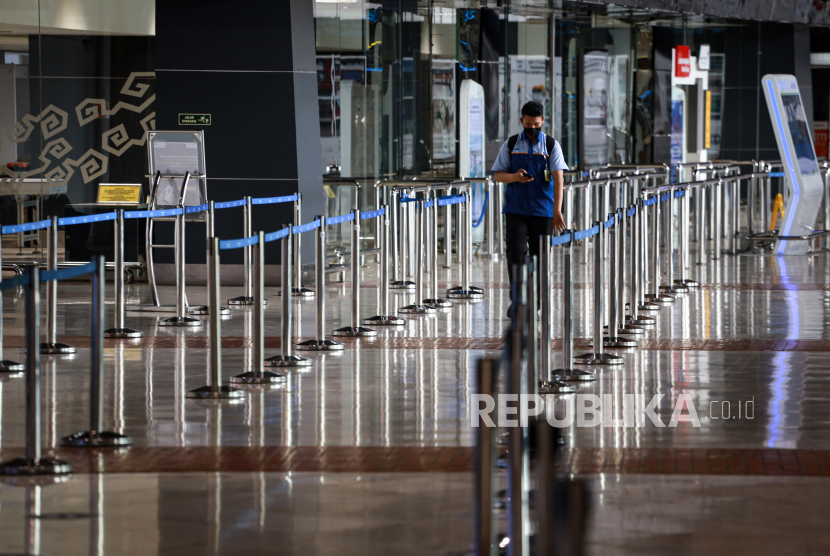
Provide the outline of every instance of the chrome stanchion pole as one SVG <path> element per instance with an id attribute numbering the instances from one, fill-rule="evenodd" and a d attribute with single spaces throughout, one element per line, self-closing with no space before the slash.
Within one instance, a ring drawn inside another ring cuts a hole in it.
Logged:
<path id="1" fill-rule="evenodd" d="M 426 215 L 426 211 L 423 206 L 425 202 L 417 202 L 415 209 L 415 264 L 416 298 L 414 304 L 409 305 L 402 307 L 397 311 L 402 314 L 417 315 L 435 314 L 435 308 L 428 306 L 423 303 L 423 260 L 425 256 L 425 252 L 423 242 L 424 231 L 428 225 L 425 221 Z"/>
<path id="2" fill-rule="evenodd" d="M 299 343 L 295 346 L 298 351 L 340 351 L 344 349 L 343 343 L 325 339 L 325 321 L 326 303 L 325 287 L 326 247 L 326 216 L 318 216 L 320 223 L 316 236 L 315 254 L 316 258 L 315 267 L 317 300 L 316 307 L 316 339 Z M 385 290 L 388 298 L 388 280 L 382 271 L 381 282 L 381 291 Z M 388 251 L 387 247 L 387 256 L 382 259 L 382 265 L 388 265 Z M 381 251 L 388 243 L 388 235 L 382 242 Z"/>
<path id="3" fill-rule="evenodd" d="M 619 297 L 623 289 L 620 285 L 619 276 L 623 266 L 618 264 L 619 248 L 622 238 L 617 239 L 620 232 L 619 224 L 622 219 L 622 209 L 617 209 L 616 213 L 610 214 L 615 220 L 615 225 L 609 229 L 610 268 L 609 273 L 609 315 L 608 336 L 604 338 L 603 343 L 604 348 L 623 348 L 636 347 L 638 342 L 616 335 L 620 331 L 621 317 L 623 310 Z"/>
<path id="4" fill-rule="evenodd" d="M 245 395 L 244 391 L 221 384 L 222 367 L 221 326 L 221 314 L 218 309 L 221 305 L 221 290 L 219 238 L 214 237 L 209 240 L 208 262 L 210 278 L 208 282 L 209 326 L 209 363 L 210 369 L 208 385 L 190 391 L 186 394 L 186 398 L 211 400 L 241 398 Z"/>
<path id="5" fill-rule="evenodd" d="M 40 339 L 40 289 L 39 268 L 35 266 L 29 270 L 29 280 L 26 286 L 26 411 L 26 455 L 0 464 L 0 475 L 15 475 L 19 476 L 67 474 L 72 472 L 72 464 L 52 458 L 43 458 L 41 452 L 41 416 L 40 352 L 37 345 Z"/>
<path id="6" fill-rule="evenodd" d="M 694 280 L 685 278 L 688 269 L 689 253 L 689 229 L 690 225 L 689 210 L 689 195 L 692 190 L 686 187 L 679 201 L 680 211 L 680 220 L 679 224 L 680 230 L 680 244 L 678 254 L 678 278 L 674 282 L 679 285 L 689 288 L 694 288 L 699 287 L 699 283 Z"/>
<path id="7" fill-rule="evenodd" d="M 115 221 L 115 242 L 114 246 L 115 264 L 114 288 L 115 290 L 115 305 L 114 310 L 115 320 L 115 327 L 107 329 L 104 333 L 104 338 L 135 338 L 143 336 L 142 332 L 129 328 L 125 328 L 125 310 L 126 302 L 124 278 L 124 210 L 119 208 L 117 218 Z"/>
<path id="8" fill-rule="evenodd" d="M 572 368 L 574 356 L 573 349 L 573 315 L 574 311 L 573 288 L 573 258 L 572 247 L 574 243 L 572 230 L 565 230 L 562 235 L 568 235 L 572 239 L 563 245 L 563 327 L 563 368 L 553 370 L 548 380 L 555 386 L 557 382 L 579 382 L 596 380 L 596 375 L 591 372 Z M 548 391 L 548 385 L 542 385 L 539 393 L 557 393 Z"/>
<path id="9" fill-rule="evenodd" d="M 722 200 L 724 187 L 723 186 L 723 180 L 719 179 L 718 183 L 714 187 L 714 228 L 715 228 L 712 233 L 713 237 L 713 259 L 718 260 L 722 257 Z"/>
<path id="10" fill-rule="evenodd" d="M 631 220 L 631 269 L 629 309 L 630 313 L 626 322 L 641 328 L 651 329 L 657 325 L 654 317 L 638 314 L 642 310 L 659 310 L 659 305 L 644 302 L 642 296 L 643 285 L 642 250 L 642 244 L 640 226 L 642 211 L 642 199 L 632 205 L 633 213 Z"/>
<path id="11" fill-rule="evenodd" d="M 262 384 L 273 384 L 287 381 L 285 375 L 263 370 L 265 364 L 264 349 L 264 332 L 265 328 L 264 305 L 261 301 L 265 298 L 265 281 L 264 277 L 265 265 L 264 259 L 265 241 L 265 233 L 260 230 L 257 234 L 257 242 L 252 246 L 253 278 L 253 349 L 252 370 L 233 376 L 231 382 L 257 385 Z"/>
<path id="12" fill-rule="evenodd" d="M 406 324 L 406 320 L 402 318 L 394 316 L 389 316 L 389 289 L 390 285 L 389 276 L 389 248 L 390 244 L 395 245 L 390 241 L 389 222 L 388 214 L 390 210 L 388 206 L 383 206 L 384 214 L 380 216 L 377 232 L 380 243 L 380 255 L 379 292 L 380 297 L 379 304 L 380 314 L 362 321 L 364 325 L 399 326 Z M 434 267 L 436 270 L 433 274 L 437 276 L 437 257 L 434 259 Z M 435 242 L 437 245 L 437 228 L 435 228 Z"/>
<path id="13" fill-rule="evenodd" d="M 452 205 L 445 205 L 445 232 L 444 236 L 445 240 L 445 261 L 444 268 L 451 269 L 453 257 L 452 252 Z M 445 191 L 447 196 L 451 195 L 452 188 L 448 187 Z"/>
<path id="14" fill-rule="evenodd" d="M 393 276 L 389 286 L 392 289 L 415 289 L 415 283 L 406 279 L 403 268 L 403 249 L 401 241 L 401 236 L 403 232 L 402 219 L 404 203 L 400 203 L 400 192 L 396 189 L 392 187 L 391 194 L 391 239 L 387 238 L 389 247 L 391 247 Z"/>
<path id="15" fill-rule="evenodd" d="M 490 256 L 491 260 L 498 261 L 498 253 L 495 252 L 495 245 L 494 214 L 495 200 L 494 181 L 488 176 L 486 180 L 486 186 L 487 192 L 486 197 L 488 205 L 486 214 L 487 218 L 486 230 L 487 236 L 487 254 Z"/>
<path id="16" fill-rule="evenodd" d="M 62 438 L 61 445 L 71 447 L 106 447 L 127 446 L 132 444 L 132 439 L 128 436 L 110 431 L 104 431 L 103 415 L 104 411 L 104 400 L 102 392 L 104 381 L 104 371 L 103 348 L 104 338 L 103 327 L 104 323 L 105 277 L 105 260 L 104 256 L 98 256 L 96 260 L 97 264 L 92 276 L 92 307 L 90 356 L 91 360 L 90 389 L 90 429 Z"/>
<path id="17" fill-rule="evenodd" d="M 698 256 L 697 265 L 702 265 L 706 264 L 706 258 L 705 254 L 706 250 L 705 220 L 704 211 L 705 187 L 700 185 L 695 196 L 695 227 L 697 247 Z"/>
<path id="18" fill-rule="evenodd" d="M 252 292 L 253 288 L 252 281 L 252 263 L 251 246 L 243 247 L 243 266 L 244 294 L 228 300 L 228 305 L 239 306 L 246 306 L 253 304 L 253 296 Z M 252 214 L 252 196 L 246 196 L 246 203 L 243 209 L 243 219 L 244 237 L 249 237 L 253 235 Z"/>
<path id="19" fill-rule="evenodd" d="M 647 241 L 648 215 L 646 210 L 645 199 L 639 198 L 636 218 L 638 231 L 637 236 L 639 254 L 638 261 L 638 307 L 640 311 L 658 311 L 663 305 L 647 299 L 648 269 L 648 256 Z"/>
<path id="20" fill-rule="evenodd" d="M 684 296 L 689 292 L 689 288 L 683 285 L 677 283 L 674 279 L 674 207 L 675 189 L 673 187 L 669 189 L 669 197 L 667 205 L 667 210 L 660 223 L 665 229 L 666 259 L 667 277 L 665 282 L 660 289 L 661 292 L 680 297 Z"/>
<path id="21" fill-rule="evenodd" d="M 63 343 L 57 341 L 57 310 L 58 306 L 57 291 L 58 285 L 56 280 L 47 282 L 47 298 L 46 341 L 40 344 L 40 354 L 73 354 L 77 351 L 76 347 Z M 51 225 L 48 230 L 48 270 L 55 271 L 58 267 L 58 216 L 52 216 L 51 221 Z"/>
<path id="22" fill-rule="evenodd" d="M 592 365 L 619 365 L 623 364 L 623 358 L 603 352 L 602 320 L 604 311 L 603 298 L 604 283 L 603 278 L 604 252 L 604 222 L 595 222 L 593 226 L 598 227 L 598 232 L 594 237 L 594 303 L 593 342 L 594 352 L 574 357 L 573 362 L 577 364 Z"/>
<path id="23" fill-rule="evenodd" d="M 470 259 L 467 252 L 471 247 L 472 222 L 471 217 L 471 205 L 469 192 L 465 193 L 464 202 L 457 203 L 463 210 L 461 217 L 458 218 L 458 231 L 459 259 L 462 275 L 462 285 L 452 288 L 447 291 L 448 298 L 453 299 L 480 300 L 484 298 L 483 289 L 470 286 L 470 274 L 471 268 Z M 466 240 L 469 235 L 470 241 Z"/>
<path id="24" fill-rule="evenodd" d="M 367 327 L 360 326 L 361 322 L 360 317 L 360 210 L 353 210 L 352 213 L 354 217 L 351 238 L 351 292 L 352 296 L 351 319 L 351 326 L 337 329 L 333 331 L 333 336 L 352 337 L 377 336 L 377 331 Z"/>
<path id="25" fill-rule="evenodd" d="M 306 367 L 312 364 L 312 360 L 293 354 L 292 311 L 291 295 L 282 295 L 281 332 L 281 354 L 264 360 L 264 366 L 271 367 Z M 291 263 L 293 259 L 292 252 L 292 243 L 293 227 L 289 225 L 283 225 L 283 229 L 288 228 L 288 234 L 281 239 L 281 261 L 282 287 L 283 291 L 288 292 L 292 290 L 292 276 Z M 352 264 L 355 264 L 353 247 L 353 255 Z"/>
<path id="26" fill-rule="evenodd" d="M 431 280 L 430 293 L 433 297 L 423 300 L 423 304 L 429 307 L 436 308 L 447 308 L 452 306 L 452 303 L 440 297 L 438 287 L 438 261 L 439 257 L 438 252 L 438 219 L 439 213 L 438 198 L 433 198 L 430 205 L 425 207 L 427 226 L 431 228 L 433 233 L 431 234 L 432 240 L 426 247 L 427 251 L 427 256 L 431 258 L 433 262 L 432 266 L 434 270 L 430 277 Z"/>
<path id="27" fill-rule="evenodd" d="M 301 234 L 293 234 L 294 245 L 292 249 L 294 254 L 293 269 L 294 273 L 293 280 L 292 296 L 297 297 L 313 297 L 315 294 L 314 290 L 304 288 L 302 284 L 302 263 L 301 240 Z M 297 199 L 294 203 L 294 227 L 298 226 L 302 224 L 302 205 L 301 194 L 297 192 Z M 278 295 L 282 294 L 281 290 Z"/>
<path id="28" fill-rule="evenodd" d="M 210 282 L 212 274 L 210 267 L 210 246 L 212 239 L 215 235 L 214 231 L 215 217 L 215 201 L 208 201 L 208 208 L 206 212 L 206 282 L 208 293 L 210 292 Z M 189 307 L 190 314 L 205 315 L 209 315 L 210 311 L 210 300 L 207 305 L 196 307 Z M 218 309 L 222 315 L 229 315 L 231 312 L 229 308 L 220 306 Z"/>
<path id="29" fill-rule="evenodd" d="M 587 186 L 581 189 L 581 201 L 580 228 L 585 229 L 589 228 L 590 218 L 592 214 L 591 193 L 591 186 L 589 182 Z M 588 265 L 589 263 L 589 241 L 586 240 L 582 242 L 581 255 L 581 264 Z"/>
<path id="30" fill-rule="evenodd" d="M 650 211 L 652 214 L 651 221 L 653 229 L 651 234 L 652 240 L 652 245 L 651 249 L 652 253 L 651 293 L 645 295 L 646 300 L 656 303 L 666 305 L 675 302 L 675 297 L 661 294 L 661 268 L 660 245 L 661 237 L 660 230 L 661 226 L 660 213 L 660 193 L 656 192 L 653 197 L 656 201 L 652 206 Z M 644 218 L 642 224 L 647 227 L 648 218 Z"/>
<path id="31" fill-rule="evenodd" d="M 628 271 L 627 256 L 627 244 L 628 220 L 631 207 L 620 209 L 620 217 L 617 223 L 617 258 L 616 262 L 617 270 L 616 287 L 617 295 L 616 322 L 611 323 L 617 334 L 632 335 L 644 334 L 645 329 L 634 322 L 629 323 L 626 318 L 625 311 L 626 305 L 625 301 L 627 288 L 626 276 Z M 633 296 L 630 297 L 630 305 L 636 312 L 636 302 Z M 635 236 L 632 229 L 632 244 Z M 627 202 L 627 198 L 623 198 L 623 203 Z"/>
<path id="32" fill-rule="evenodd" d="M 730 253 L 735 256 L 738 252 L 739 246 L 740 224 L 740 202 L 741 178 L 739 174 L 732 182 L 730 198 L 730 212 L 729 210 L 731 224 L 730 225 L 731 230 L 730 241 Z"/>
<path id="33" fill-rule="evenodd" d="M 186 172 L 178 206 L 180 213 L 176 217 L 176 233 L 175 240 L 176 246 L 175 250 L 176 262 L 175 268 L 176 274 L 176 308 L 177 316 L 158 320 L 158 324 L 164 326 L 174 326 L 197 327 L 202 326 L 201 320 L 187 316 L 187 306 L 185 296 L 186 268 L 185 263 L 185 210 L 184 201 L 190 175 Z"/>
<path id="34" fill-rule="evenodd" d="M 504 231 L 504 218 L 502 213 L 504 204 L 504 190 L 502 184 L 495 182 L 496 184 L 495 190 L 496 194 L 495 198 L 498 203 L 496 207 L 496 213 L 498 233 L 498 242 L 497 253 L 504 258 L 505 254 L 506 245 Z"/>
<path id="35" fill-rule="evenodd" d="M 507 491 L 508 504 L 506 517 L 509 537 L 508 556 L 526 556 L 530 554 L 529 538 L 530 524 L 529 494 L 530 484 L 529 441 L 527 427 L 518 426 L 510 429 L 508 460 Z M 524 372 L 523 355 L 525 312 L 528 308 L 523 302 L 517 305 L 517 313 L 512 332 L 512 345 L 510 349 L 510 374 L 507 381 L 509 393 L 520 397 L 528 392 L 528 381 Z"/>
<path id="36" fill-rule="evenodd" d="M 25 369 L 24 365 L 15 361 L 7 360 L 3 358 L 3 329 L 2 306 L 2 296 L 3 298 L 2 290 L 0 290 L 0 372 L 6 376 L 10 374 L 18 375 L 20 373 Z M 0 271 L 0 286 L 2 283 L 2 274 Z M 2 258 L 2 249 L 0 249 L 0 263 Z"/>
<path id="37" fill-rule="evenodd" d="M 475 471 L 474 483 L 476 486 L 474 496 L 474 556 L 498 556 L 498 538 L 494 515 L 494 492 L 497 487 L 495 429 L 480 421 L 475 428 L 476 444 Z M 495 394 L 499 360 L 495 358 L 483 358 L 478 361 L 477 390 L 480 395 L 494 398 Z M 494 418 L 494 412 L 490 412 L 490 419 Z"/>

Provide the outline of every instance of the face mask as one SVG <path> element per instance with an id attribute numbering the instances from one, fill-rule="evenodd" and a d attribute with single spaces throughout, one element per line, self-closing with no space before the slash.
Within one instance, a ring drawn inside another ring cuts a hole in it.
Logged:
<path id="1" fill-rule="evenodd" d="M 541 131 L 540 128 L 531 128 L 525 127 L 524 130 L 526 136 L 531 139 L 536 139 Z"/>

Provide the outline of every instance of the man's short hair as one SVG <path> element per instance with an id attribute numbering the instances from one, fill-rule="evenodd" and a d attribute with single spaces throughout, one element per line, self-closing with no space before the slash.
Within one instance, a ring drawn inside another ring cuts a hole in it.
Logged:
<path id="1" fill-rule="evenodd" d="M 521 113 L 522 116 L 537 117 L 544 117 L 544 108 L 542 104 L 538 102 L 534 101 L 530 101 L 525 104 L 522 108 Z"/>

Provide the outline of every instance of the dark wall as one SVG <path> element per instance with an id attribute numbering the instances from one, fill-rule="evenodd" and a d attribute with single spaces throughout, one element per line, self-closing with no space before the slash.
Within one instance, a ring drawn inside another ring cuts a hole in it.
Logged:
<path id="1" fill-rule="evenodd" d="M 197 126 L 178 126 L 178 113 L 211 113 L 211 126 L 204 126 L 208 197 L 216 201 L 236 200 L 245 196 L 262 197 L 301 193 L 303 198 L 303 223 L 323 212 L 323 198 L 312 4 L 302 0 L 284 0 L 276 2 L 240 0 L 230 10 L 227 3 L 217 0 L 158 0 L 156 4 L 157 88 L 158 104 L 156 130 L 196 130 Z M 254 229 L 271 232 L 292 221 L 292 205 L 286 204 L 256 206 L 254 210 Z M 216 235 L 223 238 L 237 238 L 243 235 L 241 209 L 227 209 L 218 214 L 215 229 Z M 205 263 L 204 225 L 188 224 L 187 263 Z M 266 250 L 266 264 L 279 264 L 279 246 L 271 243 Z M 223 263 L 242 263 L 241 249 L 223 254 Z M 305 241 L 303 247 L 305 261 L 310 261 L 313 255 L 313 242 Z M 159 252 L 157 262 L 172 262 L 171 254 Z"/>

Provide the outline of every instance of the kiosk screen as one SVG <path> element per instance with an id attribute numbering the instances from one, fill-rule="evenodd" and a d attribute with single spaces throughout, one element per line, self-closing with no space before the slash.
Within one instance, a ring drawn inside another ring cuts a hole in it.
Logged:
<path id="1" fill-rule="evenodd" d="M 798 94 L 783 94 L 782 92 L 781 97 L 793 143 L 794 148 L 802 175 L 810 175 L 818 173 L 819 171 L 800 97 Z"/>

